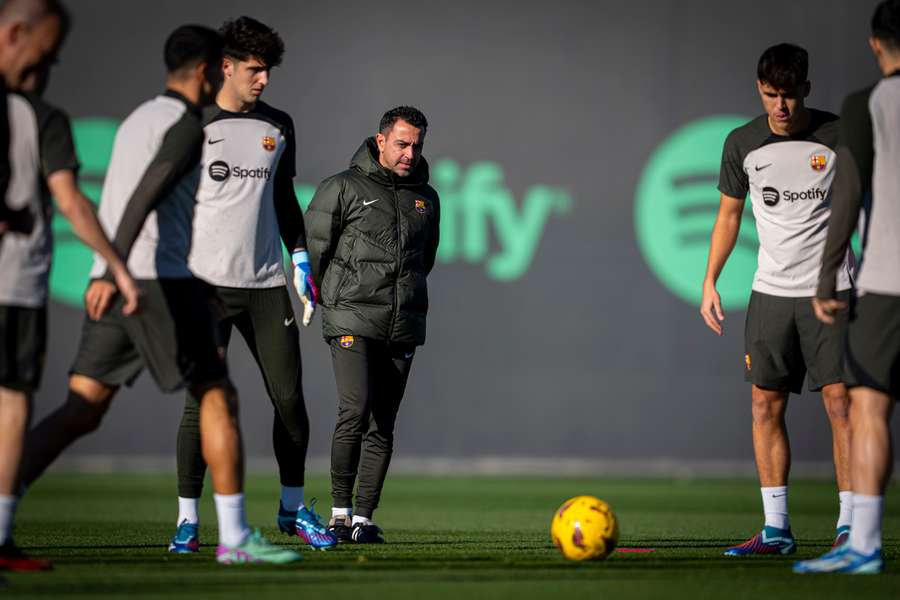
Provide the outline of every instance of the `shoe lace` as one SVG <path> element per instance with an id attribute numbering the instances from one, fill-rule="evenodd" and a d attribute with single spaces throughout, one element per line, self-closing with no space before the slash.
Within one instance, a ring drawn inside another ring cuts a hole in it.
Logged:
<path id="1" fill-rule="evenodd" d="M 313 524 L 317 525 L 322 526 L 321 516 L 315 510 L 315 506 L 317 503 L 317 498 L 311 498 L 309 506 L 305 506 L 297 513 L 304 513 L 306 520 L 312 521 Z"/>

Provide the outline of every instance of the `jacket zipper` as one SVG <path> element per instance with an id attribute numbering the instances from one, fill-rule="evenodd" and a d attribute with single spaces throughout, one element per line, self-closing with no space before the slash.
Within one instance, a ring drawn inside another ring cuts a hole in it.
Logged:
<path id="1" fill-rule="evenodd" d="M 397 271 L 394 276 L 393 295 L 394 305 L 391 323 L 388 338 L 388 342 L 393 341 L 394 330 L 399 311 L 398 282 L 401 265 L 400 264 L 400 246 L 401 240 L 400 217 L 401 215 L 399 203 L 399 196 L 396 184 L 392 175 L 392 188 L 395 204 L 397 241 L 395 252 L 395 258 L 397 267 Z"/>

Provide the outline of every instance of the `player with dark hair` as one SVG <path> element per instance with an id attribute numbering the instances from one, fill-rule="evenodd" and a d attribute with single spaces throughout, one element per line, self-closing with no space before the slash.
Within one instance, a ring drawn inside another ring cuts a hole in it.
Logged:
<path id="1" fill-rule="evenodd" d="M 271 68 L 280 63 L 284 47 L 281 38 L 269 27 L 246 16 L 226 23 L 220 30 L 224 41 L 224 82 L 204 126 L 205 139 L 194 219 L 194 239 L 188 264 L 194 274 L 214 286 L 224 309 L 218 324 L 220 338 L 226 347 L 234 327 L 240 332 L 256 360 L 274 408 L 273 445 L 280 472 L 281 494 L 277 523 L 282 532 L 299 536 L 314 548 L 327 548 L 337 543 L 304 500 L 305 463 L 309 434 L 309 423 L 304 401 L 298 328 L 286 287 L 282 255 L 282 240 L 296 266 L 294 281 L 306 309 L 304 324 L 308 324 L 315 301 L 315 289 L 308 285 L 310 273 L 303 216 L 293 190 L 296 156 L 294 126 L 289 115 L 259 100 L 269 81 Z M 199 504 L 205 471 L 199 428 L 200 407 L 195 396 L 188 394 L 178 436 L 178 526 L 169 551 L 183 553 L 199 551 Z"/>
<path id="2" fill-rule="evenodd" d="M 810 390 L 821 390 L 825 409 L 830 421 L 840 510 L 836 528 L 835 546 L 846 540 L 850 521 L 850 492 L 848 399 L 841 375 L 842 335 L 847 313 L 840 314 L 838 327 L 826 328 L 815 319 L 809 299 L 814 295 L 829 215 L 838 121 L 835 115 L 804 106 L 811 87 L 807 78 L 808 58 L 806 50 L 791 44 L 780 44 L 767 49 L 759 59 L 757 87 L 765 113 L 731 132 L 725 143 L 719 180 L 720 208 L 712 233 L 700 311 L 708 327 L 721 336 L 724 316 L 715 284 L 736 242 L 748 191 L 760 241 L 757 272 L 754 277 L 745 328 L 745 377 L 752 385 L 752 425 L 754 452 L 761 486 L 765 523 L 763 530 L 745 543 L 726 549 L 725 555 L 790 554 L 796 549 L 788 514 L 788 482 L 790 451 L 785 416 L 789 393 L 801 394 L 805 377 Z M 851 284 L 852 255 L 846 251 L 841 260 L 838 287 L 841 297 L 846 298 Z"/>
<path id="3" fill-rule="evenodd" d="M 13 33 L 16 29 L 28 30 L 28 43 L 18 47 L 19 56 L 3 72 L 15 93 L 3 93 L 1 104 L 4 108 L 3 124 L 12 128 L 2 148 L 13 170 L 8 171 L 2 204 L 13 209 L 7 213 L 7 232 L 0 240 L 0 410 L 0 569 L 31 570 L 49 568 L 49 563 L 26 558 L 13 542 L 12 528 L 24 441 L 32 410 L 33 395 L 40 382 L 46 347 L 46 329 L 49 275 L 53 246 L 50 224 L 52 213 L 51 195 L 79 238 L 102 255 L 110 263 L 110 270 L 127 298 L 125 311 L 132 312 L 137 308 L 137 289 L 122 260 L 105 235 L 89 200 L 79 190 L 77 180 L 78 165 L 68 118 L 64 113 L 40 98 L 65 32 L 67 19 L 59 4 L 37 0 L 8 0 L 0 8 L 0 56 L 8 52 L 10 38 L 25 36 Z M 97 319 L 103 312 L 88 303 L 88 318 Z"/>
<path id="4" fill-rule="evenodd" d="M 828 230 L 818 287 L 813 303 L 818 319 L 832 326 L 847 304 L 836 292 L 836 278 L 842 257 L 864 211 L 863 254 L 846 338 L 844 376 L 850 391 L 851 458 L 853 505 L 851 531 L 848 542 L 819 558 L 796 563 L 795 572 L 880 573 L 885 568 L 882 552 L 882 524 L 885 491 L 892 467 L 892 445 L 889 421 L 900 392 L 900 216 L 900 24 L 900 0 L 887 0 L 878 5 L 872 19 L 872 32 L 869 42 L 884 77 L 876 84 L 847 97 L 842 107 L 832 214 Z"/>
<path id="5" fill-rule="evenodd" d="M 247 526 L 243 499 L 243 457 L 237 413 L 237 398 L 216 340 L 212 289 L 192 274 L 188 266 L 194 208 L 203 137 L 200 109 L 213 101 L 221 79 L 221 38 L 214 30 L 190 24 L 179 28 L 167 40 L 164 54 L 168 72 L 165 93 L 139 105 L 123 122 L 117 132 L 100 202 L 100 219 L 107 231 L 115 234 L 115 246 L 128 261 L 142 291 L 142 308 L 136 315 L 124 317 L 116 287 L 108 279 L 108 264 L 100 257 L 96 258 L 87 295 L 89 307 L 110 308 L 99 321 L 85 320 L 78 352 L 71 368 L 67 401 L 29 432 L 21 477 L 28 484 L 34 481 L 68 445 L 97 428 L 121 385 L 131 385 L 145 366 L 165 393 L 186 387 L 199 400 L 202 452 L 212 474 L 219 529 L 217 560 L 221 563 L 267 562 L 282 563 L 298 560 L 299 554 L 274 546 Z"/>
<path id="6" fill-rule="evenodd" d="M 333 507 L 329 527 L 341 542 L 384 543 L 380 530 L 373 521 L 392 454 L 394 424 L 417 346 L 424 345 L 428 304 L 426 279 L 434 265 L 439 237 L 440 204 L 436 191 L 428 185 L 429 171 L 422 154 L 427 127 L 425 116 L 415 108 L 403 106 L 387 112 L 380 122 L 378 134 L 365 140 L 353 157 L 349 169 L 321 182 L 306 214 L 310 260 L 313 276 L 321 292 L 320 303 L 324 336 L 331 348 L 339 399 L 338 416 L 332 443 L 331 464 Z M 354 509 L 353 489 L 359 475 Z"/>

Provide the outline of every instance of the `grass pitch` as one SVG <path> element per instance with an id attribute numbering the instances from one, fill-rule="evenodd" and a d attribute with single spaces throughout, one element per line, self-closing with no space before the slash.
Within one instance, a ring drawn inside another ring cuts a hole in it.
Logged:
<path id="1" fill-rule="evenodd" d="M 7 574 L 0 595 L 12 598 L 249 598 L 253 600 L 295 598 L 519 598 L 732 598 L 900 598 L 900 490 L 895 484 L 888 492 L 885 528 L 886 574 L 879 576 L 793 575 L 789 569 L 794 559 L 816 556 L 830 547 L 837 508 L 837 492 L 829 482 L 792 482 L 791 491 L 792 525 L 801 547 L 792 558 L 737 558 L 720 556 L 722 549 L 755 533 L 761 525 L 759 490 L 755 481 L 703 481 L 390 477 L 377 516 L 389 543 L 383 546 L 343 546 L 328 552 L 303 551 L 304 561 L 293 566 L 220 566 L 214 562 L 215 518 L 211 497 L 203 499 L 200 554 L 185 556 L 169 555 L 164 548 L 175 529 L 175 475 L 98 475 L 52 474 L 37 483 L 23 501 L 17 518 L 16 541 L 32 555 L 52 559 L 57 567 L 50 573 Z M 584 564 L 565 562 L 550 543 L 548 530 L 552 512 L 564 499 L 579 494 L 592 494 L 609 501 L 620 521 L 622 546 L 654 548 L 652 553 L 615 554 L 605 561 Z M 247 487 L 249 518 L 271 539 L 288 546 L 297 542 L 278 533 L 274 523 L 279 486 L 275 477 L 250 476 Z M 319 496 L 321 513 L 330 511 L 327 477 L 309 478 L 306 497 Z"/>

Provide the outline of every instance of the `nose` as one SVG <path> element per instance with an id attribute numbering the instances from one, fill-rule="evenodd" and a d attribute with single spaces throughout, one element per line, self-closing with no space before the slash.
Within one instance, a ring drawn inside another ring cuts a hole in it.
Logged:
<path id="1" fill-rule="evenodd" d="M 268 71 L 262 71 L 261 73 L 260 71 L 258 82 L 263 86 L 267 86 L 268 82 L 268 75 L 269 77 Z"/>

